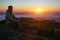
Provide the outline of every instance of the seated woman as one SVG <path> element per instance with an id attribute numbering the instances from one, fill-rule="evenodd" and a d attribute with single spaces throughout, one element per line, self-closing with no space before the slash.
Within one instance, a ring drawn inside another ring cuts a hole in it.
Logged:
<path id="1" fill-rule="evenodd" d="M 6 25 L 7 27 L 9 23 L 13 22 L 17 22 L 21 29 L 22 28 L 24 30 L 23 28 L 17 20 L 15 16 L 14 16 L 12 12 L 13 12 L 13 7 L 12 6 L 8 6 L 8 10 L 6 12 Z"/>

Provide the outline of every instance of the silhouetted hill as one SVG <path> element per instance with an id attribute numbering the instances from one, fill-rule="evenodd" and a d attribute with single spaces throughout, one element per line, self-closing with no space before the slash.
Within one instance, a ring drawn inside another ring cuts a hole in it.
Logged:
<path id="1" fill-rule="evenodd" d="M 18 20 L 20 24 L 21 24 L 25 31 L 24 32 L 16 22 L 10 22 L 8 25 L 8 26 L 5 26 L 5 20 L 2 21 L 0 21 L 0 39 L 3 39 L 3 40 L 18 40 L 19 39 L 19 40 L 37 40 L 38 39 L 38 40 L 60 40 L 60 29 L 59 29 L 60 25 L 59 25 L 60 24 L 60 22 L 59 23 L 58 22 L 50 21 L 50 20 L 36 20 L 35 18 L 24 18 L 24 17 L 20 18 Z M 59 27 L 58 26 L 59 26 Z M 57 28 L 56 28 L 57 27 Z"/>

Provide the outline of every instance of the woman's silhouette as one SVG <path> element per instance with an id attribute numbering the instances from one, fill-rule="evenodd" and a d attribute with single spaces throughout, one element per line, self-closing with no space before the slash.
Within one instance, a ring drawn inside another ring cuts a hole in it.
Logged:
<path id="1" fill-rule="evenodd" d="M 8 6 L 8 8 L 6 12 L 6 27 L 9 23 L 13 22 L 17 22 L 21 29 L 22 28 L 24 30 L 23 28 L 17 20 L 15 16 L 13 14 L 13 6 Z"/>

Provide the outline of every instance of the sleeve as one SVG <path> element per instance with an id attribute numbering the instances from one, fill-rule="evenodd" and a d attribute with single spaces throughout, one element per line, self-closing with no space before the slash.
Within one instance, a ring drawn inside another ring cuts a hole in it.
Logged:
<path id="1" fill-rule="evenodd" d="M 13 15 L 12 15 L 14 19 L 18 19 Z"/>

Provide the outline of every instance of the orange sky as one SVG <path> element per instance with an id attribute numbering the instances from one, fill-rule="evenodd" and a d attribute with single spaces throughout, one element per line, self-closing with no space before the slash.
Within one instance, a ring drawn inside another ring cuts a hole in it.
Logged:
<path id="1" fill-rule="evenodd" d="M 36 8 L 30 7 L 32 8 L 28 8 L 24 7 L 26 8 L 20 7 L 13 7 L 13 11 L 16 12 L 34 12 L 34 10 L 36 10 L 38 8 L 40 7 L 34 7 Z M 54 11 L 59 11 L 60 9 L 60 8 L 42 8 L 44 7 L 40 8 L 41 9 L 43 9 L 43 12 L 48 12 L 51 11 L 49 12 Z M 1 7 L 0 10 L 1 12 L 5 11 L 4 12 L 6 11 L 8 7 Z"/>
<path id="2" fill-rule="evenodd" d="M 43 12 L 55 11 L 59 11 L 60 9 L 60 0 L 0 0 L 0 12 L 3 12 L 4 11 L 5 13 L 9 5 L 12 5 L 13 7 L 13 11 L 16 12 L 23 12 L 21 11 L 26 12 L 26 11 L 29 12 L 33 12 L 34 10 L 35 9 L 39 9 L 37 8 L 44 9 Z"/>

